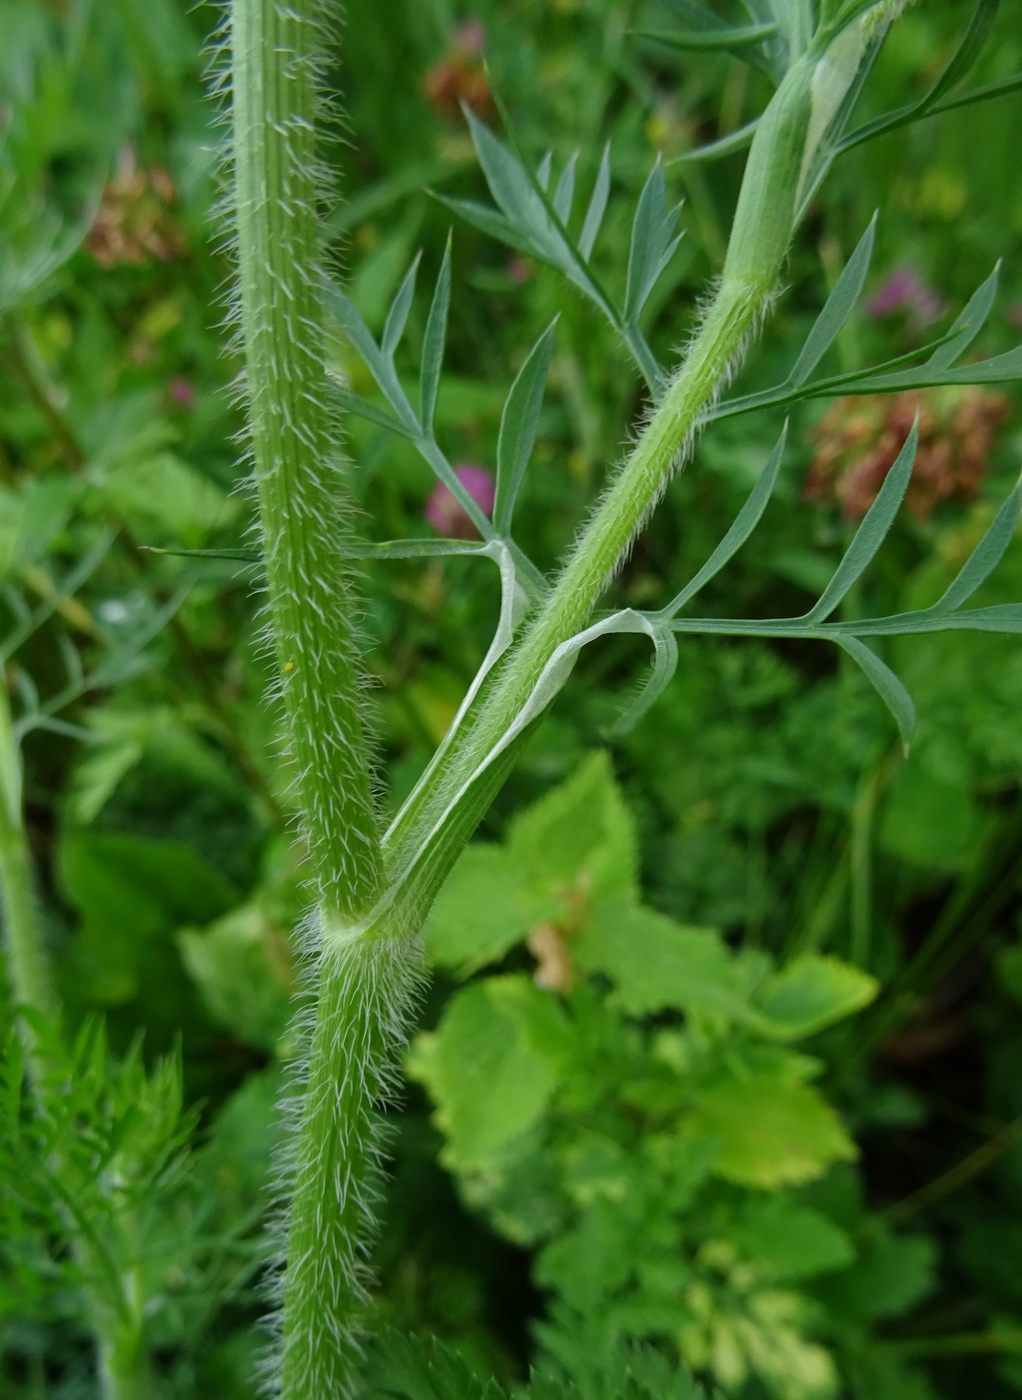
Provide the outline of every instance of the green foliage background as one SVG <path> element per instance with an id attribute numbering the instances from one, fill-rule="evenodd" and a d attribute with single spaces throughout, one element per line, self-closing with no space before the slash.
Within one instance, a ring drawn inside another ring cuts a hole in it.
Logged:
<path id="1" fill-rule="evenodd" d="M 1022 661 L 1014 638 L 956 635 L 894 639 L 886 653 L 918 701 L 921 730 L 906 763 L 885 713 L 854 668 L 799 644 L 684 638 L 678 677 L 636 731 L 610 745 L 607 735 L 646 660 L 639 640 L 615 635 L 588 649 L 445 892 L 427 933 L 438 970 L 408 1062 L 412 1082 L 396 1125 L 375 1312 L 381 1327 L 439 1337 L 437 1395 L 491 1374 L 509 1392 L 538 1367 L 532 1393 L 690 1395 L 679 1359 L 733 1400 L 954 1400 L 1022 1391 L 1021 893 Z M 263 1210 L 295 975 L 289 935 L 303 902 L 271 720 L 253 579 L 233 561 L 172 552 L 242 547 L 252 511 L 237 462 L 219 307 L 227 265 L 217 242 L 215 130 L 202 79 L 202 45 L 216 15 L 169 0 L 0 0 L 0 357 L 0 566 L 7 631 L 42 607 L 42 623 L 6 658 L 8 687 L 25 719 L 26 812 L 47 931 L 75 1044 L 64 1073 L 78 1088 L 61 1121 L 26 1109 L 16 1051 L 3 1066 L 0 1377 L 11 1398 L 92 1396 L 79 1267 L 62 1249 L 46 1153 L 92 1122 L 60 1186 L 134 1228 L 160 1396 L 252 1395 Z M 759 106 L 761 77 L 726 58 L 680 55 L 631 34 L 665 13 L 624 0 L 483 0 L 470 12 L 445 0 L 348 0 L 341 87 L 351 137 L 334 152 L 345 200 L 329 217 L 352 300 L 375 334 L 414 250 L 435 276 L 451 217 L 431 194 L 484 197 L 464 121 L 434 96 L 481 74 L 468 23 L 485 27 L 490 84 L 506 104 L 526 155 L 579 153 L 580 178 L 592 181 L 608 139 L 615 182 L 597 257 L 622 283 L 632 208 L 658 152 L 687 232 L 644 316 L 655 349 L 679 345 L 722 255 L 742 157 L 706 167 L 670 164 L 692 145 L 738 127 Z M 1003 255 L 1004 293 L 981 343 L 986 355 L 1014 344 L 1022 296 L 1018 98 L 921 123 L 845 158 L 808 215 L 777 316 L 738 386 L 749 393 L 780 378 L 876 207 L 882 210 L 869 293 L 906 265 L 956 310 Z M 436 420 L 451 459 L 492 466 L 506 388 L 550 318 L 560 316 L 537 449 L 520 507 L 522 537 L 545 568 L 566 544 L 642 403 L 639 383 L 595 311 L 544 269 L 461 224 L 454 229 L 451 331 Z M 392 796 L 401 801 L 439 741 L 488 645 L 497 585 L 473 559 L 377 563 L 367 570 L 365 623 Z M 769 415 L 718 424 L 674 485 L 614 589 L 613 605 L 647 607 L 670 596 L 726 530 L 781 429 Z M 801 497 L 822 405 L 796 411 L 780 483 L 762 528 L 707 595 L 708 612 L 734 616 L 798 614 L 828 577 L 850 533 L 836 505 Z M 844 617 L 926 606 L 949 582 L 1022 467 L 1016 395 L 976 500 L 901 518 Z M 350 423 L 349 449 L 368 532 L 379 540 L 419 534 L 430 483 L 411 447 L 364 420 Z M 922 5 L 889 41 L 867 96 L 868 114 L 907 100 L 939 67 L 971 7 Z M 856 315 L 833 353 L 839 369 L 910 349 L 922 332 L 907 318 Z M 976 78 L 991 81 L 1020 67 L 1022 43 L 1008 5 Z M 985 604 L 1022 598 L 1022 559 L 1015 548 L 980 596 Z M 372 1363 L 379 1395 L 407 1395 L 394 1341 Z M 359 357 L 338 340 L 334 365 L 357 392 L 373 393 Z M 420 344 L 428 302 L 415 302 L 407 338 Z M 107 1192 L 110 1162 L 140 1163 Z"/>

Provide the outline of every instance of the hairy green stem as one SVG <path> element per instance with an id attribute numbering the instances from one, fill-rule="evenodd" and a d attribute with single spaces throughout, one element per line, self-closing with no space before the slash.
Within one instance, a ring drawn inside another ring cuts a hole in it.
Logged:
<path id="1" fill-rule="evenodd" d="M 314 154 L 321 0 L 233 0 L 231 36 L 234 186 L 242 335 L 271 624 L 299 796 L 320 899 L 312 941 L 319 979 L 310 1048 L 285 1171 L 289 1215 L 276 1381 L 285 1400 L 322 1400 L 354 1394 L 380 1146 L 375 1110 L 387 1087 L 421 964 L 417 936 L 433 898 L 513 762 L 533 714 L 536 685 L 558 650 L 583 627 L 697 433 L 701 417 L 728 377 L 770 303 L 791 239 L 808 152 L 813 77 L 819 59 L 810 46 L 791 66 L 754 139 L 720 286 L 678 372 L 581 536 L 552 590 L 494 676 L 418 800 L 390 834 L 384 867 L 370 785 L 351 580 L 342 561 L 347 528 L 322 349 Z"/>
<path id="2" fill-rule="evenodd" d="M 363 713 L 365 709 L 358 655 L 355 592 L 342 545 L 351 528 L 323 354 L 317 157 L 318 65 L 323 41 L 321 0 L 237 0 L 232 9 L 231 52 L 235 224 L 246 393 L 273 646 L 285 711 L 294 779 L 321 904 L 332 915 L 359 916 L 372 907 L 381 887 L 381 863 Z"/>

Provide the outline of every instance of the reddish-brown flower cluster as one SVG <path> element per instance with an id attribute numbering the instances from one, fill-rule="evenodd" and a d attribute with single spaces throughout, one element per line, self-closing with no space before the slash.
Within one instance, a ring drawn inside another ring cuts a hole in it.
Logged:
<path id="1" fill-rule="evenodd" d="M 95 220 L 86 240 L 86 247 L 103 269 L 119 264 L 140 264 L 153 259 L 166 262 L 181 256 L 185 248 L 184 232 L 172 212 L 178 197 L 175 182 L 164 167 L 156 165 L 142 169 L 138 167 L 133 149 L 127 148 L 122 153 L 117 172 L 105 186 Z"/>
<path id="2" fill-rule="evenodd" d="M 911 390 L 897 395 L 840 399 L 813 430 L 816 449 L 803 491 L 805 500 L 837 500 L 847 521 L 859 520 L 867 513 L 909 433 L 917 411 L 920 417 L 919 449 L 905 501 L 916 516 L 925 519 L 941 501 L 973 499 L 987 470 L 989 452 L 1009 408 L 1003 396 L 982 389 L 949 387 L 925 392 Z"/>
<path id="3" fill-rule="evenodd" d="M 458 120 L 463 102 L 481 119 L 491 118 L 495 112 L 494 102 L 482 63 L 482 53 L 485 43 L 485 32 L 480 21 L 466 21 L 454 33 L 445 56 L 428 70 L 423 82 L 423 90 L 428 103 L 445 118 Z"/>

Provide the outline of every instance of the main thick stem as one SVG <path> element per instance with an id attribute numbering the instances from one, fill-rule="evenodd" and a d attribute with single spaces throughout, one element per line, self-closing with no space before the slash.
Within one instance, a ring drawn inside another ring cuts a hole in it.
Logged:
<path id="1" fill-rule="evenodd" d="M 384 871 L 369 780 L 350 579 L 343 562 L 346 525 L 322 349 L 314 135 L 321 0 L 233 0 L 231 38 L 234 172 L 242 337 L 272 632 L 299 798 L 321 905 L 313 935 L 318 977 L 315 1019 L 285 1174 L 290 1206 L 277 1377 L 284 1400 L 326 1400 L 351 1395 L 357 1382 L 359 1321 L 366 1301 L 366 1272 L 380 1147 L 375 1112 L 387 1089 L 419 967 L 417 932 L 432 900 L 507 771 L 514 747 L 490 761 L 532 696 L 537 680 L 558 648 L 583 626 L 694 436 L 701 412 L 717 393 L 770 299 L 790 237 L 808 105 L 807 73 L 786 80 L 754 143 L 731 250 L 717 295 L 678 373 L 584 532 L 552 592 L 503 666 L 415 812 L 393 834 Z"/>

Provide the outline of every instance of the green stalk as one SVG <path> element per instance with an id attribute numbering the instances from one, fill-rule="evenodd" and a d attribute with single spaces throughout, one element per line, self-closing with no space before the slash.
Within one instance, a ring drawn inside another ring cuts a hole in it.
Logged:
<path id="1" fill-rule="evenodd" d="M 352 1395 L 357 1385 L 360 1321 L 366 1301 L 366 1264 L 380 1147 L 373 1107 L 385 1095 L 419 970 L 418 931 L 440 886 L 515 759 L 538 680 L 560 646 L 579 633 L 693 441 L 703 413 L 723 386 L 770 305 L 796 224 L 800 189 L 812 147 L 813 81 L 821 56 L 812 45 L 793 63 L 761 122 L 751 149 L 720 286 L 681 367 L 583 533 L 555 586 L 494 678 L 430 782 L 388 839 L 385 866 L 370 785 L 354 615 L 355 589 L 343 560 L 347 523 L 322 350 L 314 128 L 317 115 L 317 56 L 322 39 L 320 0 L 233 0 L 231 38 L 235 207 L 242 333 L 272 637 L 319 906 L 313 937 L 319 980 L 309 1055 L 285 1173 L 289 1212 L 277 1375 L 283 1400 L 325 1400 Z"/>
<path id="2" fill-rule="evenodd" d="M 373 906 L 381 885 L 381 861 L 365 731 L 353 577 L 343 558 L 350 513 L 343 491 L 343 468 L 325 368 L 322 333 L 317 171 L 318 59 L 323 41 L 321 0 L 235 0 L 231 32 L 234 191 L 241 326 L 252 454 L 267 582 L 269 620 L 297 795 L 321 905 L 329 916 L 358 917 Z"/>
<path id="3" fill-rule="evenodd" d="M 358 1330 L 366 1298 L 366 1255 L 373 1222 L 374 1177 L 380 1152 L 375 1108 L 386 1088 L 419 963 L 409 939 L 355 938 L 336 946 L 336 932 L 355 925 L 376 905 L 383 887 L 382 859 L 371 782 L 358 644 L 354 579 L 343 558 L 349 518 L 322 346 L 317 167 L 318 65 L 324 39 L 321 0 L 234 0 L 230 32 L 235 216 L 240 306 L 252 453 L 267 577 L 268 608 L 295 782 L 319 905 L 311 940 L 318 973 L 317 1006 L 299 1103 L 283 1171 L 288 1214 L 276 1380 L 286 1400 L 324 1400 L 351 1395 L 358 1361 Z"/>
<path id="4" fill-rule="evenodd" d="M 56 1019 L 57 1003 L 47 958 L 39 931 L 32 862 L 24 821 L 20 756 L 14 738 L 9 700 L 5 685 L 0 684 L 0 869 L 7 970 L 12 1001 L 51 1023 Z M 32 1027 L 22 1020 L 22 1033 L 34 1082 L 39 1084 L 44 1076 L 43 1049 Z"/>
<path id="5" fill-rule="evenodd" d="M 34 1097 L 44 1101 L 47 1095 L 61 1092 L 61 1068 L 47 1048 L 47 1034 L 36 1029 L 39 1021 L 54 1034 L 59 1020 L 59 1004 L 40 930 L 32 859 L 24 819 L 21 759 L 15 739 L 7 690 L 0 684 L 0 870 L 7 977 L 12 1001 L 30 1014 L 19 1021 Z M 134 1309 L 128 1307 L 126 1295 L 138 1293 L 128 1278 L 110 1281 L 115 1297 L 87 1281 L 84 1286 L 91 1326 L 96 1342 L 100 1394 L 107 1400 L 146 1400 L 151 1393 L 143 1336 L 141 1303 Z M 92 1266 L 103 1243 L 89 1237 L 88 1222 L 79 1222 L 64 1201 L 62 1206 L 72 1247 L 86 1279 L 100 1277 L 104 1270 Z"/>

